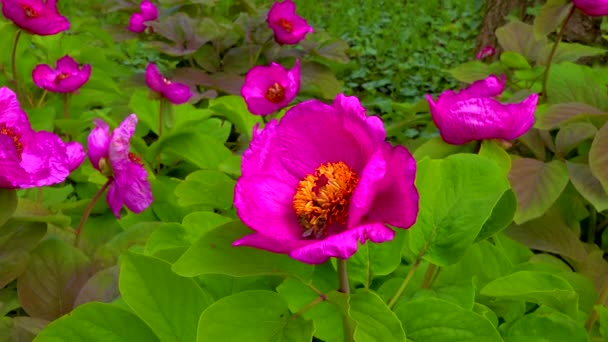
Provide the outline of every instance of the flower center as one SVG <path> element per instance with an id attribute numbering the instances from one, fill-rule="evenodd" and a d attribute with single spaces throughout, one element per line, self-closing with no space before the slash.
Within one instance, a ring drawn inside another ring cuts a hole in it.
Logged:
<path id="1" fill-rule="evenodd" d="M 24 11 L 26 16 L 29 18 L 37 18 L 39 15 L 38 11 L 32 7 L 26 4 L 22 4 L 21 7 Z"/>
<path id="2" fill-rule="evenodd" d="M 141 157 L 131 152 L 129 152 L 128 156 L 130 161 L 140 165 L 143 166 L 143 163 Z"/>
<path id="3" fill-rule="evenodd" d="M 329 162 L 318 167 L 313 174 L 308 174 L 299 184 L 293 199 L 293 206 L 300 225 L 303 231 L 302 236 L 306 238 L 322 239 L 328 235 L 327 227 L 333 223 L 346 224 L 348 216 L 349 205 L 352 194 L 359 180 L 359 176 L 343 162 Z"/>
<path id="4" fill-rule="evenodd" d="M 0 133 L 1 135 L 5 135 L 12 139 L 18 155 L 21 159 L 21 155 L 24 149 L 24 145 L 21 141 L 20 139 L 20 135 L 12 130 L 11 128 L 7 127 L 4 123 L 0 123 Z"/>
<path id="5" fill-rule="evenodd" d="M 61 73 L 57 76 L 58 81 L 59 80 L 63 80 L 71 76 L 70 75 L 69 73 L 65 73 L 63 72 Z"/>
<path id="6" fill-rule="evenodd" d="M 282 18 L 278 20 L 278 25 L 283 28 L 286 32 L 291 33 L 293 30 L 293 26 L 292 22 L 286 19 Z"/>
<path id="7" fill-rule="evenodd" d="M 169 85 L 173 83 L 168 79 L 164 77 L 163 78 L 163 82 L 167 85 Z"/>
<path id="8" fill-rule="evenodd" d="M 270 86 L 267 90 L 265 96 L 265 98 L 269 101 L 273 103 L 278 103 L 282 102 L 285 98 L 285 88 L 281 85 L 276 82 Z"/>

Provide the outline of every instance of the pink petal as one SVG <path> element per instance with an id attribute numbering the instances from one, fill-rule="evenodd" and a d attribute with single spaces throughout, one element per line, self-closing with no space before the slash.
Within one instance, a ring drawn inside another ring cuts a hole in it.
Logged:
<path id="1" fill-rule="evenodd" d="M 296 9 L 295 4 L 290 0 L 286 0 L 282 2 L 275 2 L 268 13 L 267 20 L 268 25 L 274 31 L 275 39 L 279 44 L 295 44 L 304 39 L 307 34 L 314 31 L 312 27 L 302 18 L 295 13 Z M 291 25 L 291 31 L 286 30 L 281 24 L 281 21 L 288 21 Z"/>
<path id="2" fill-rule="evenodd" d="M 134 114 L 130 114 L 112 133 L 109 146 L 109 161 L 113 167 L 123 162 L 129 161 L 130 141 L 135 131 L 135 128 L 137 124 L 137 116 Z"/>
<path id="3" fill-rule="evenodd" d="M 145 81 L 148 87 L 152 90 L 159 93 L 163 93 L 165 86 L 165 79 L 158 69 L 154 63 L 149 63 L 146 68 L 145 77 Z"/>
<path id="4" fill-rule="evenodd" d="M 135 213 L 139 213 L 149 207 L 153 200 L 151 187 L 148 178 L 147 172 L 143 166 L 135 162 L 126 162 L 114 166 L 115 178 L 115 183 L 117 187 L 116 191 L 120 192 L 120 197 L 129 210 Z"/>
<path id="5" fill-rule="evenodd" d="M 19 27 L 31 33 L 39 35 L 52 35 L 69 29 L 70 25 L 68 20 L 59 14 L 56 7 L 56 1 L 46 1 L 46 3 L 38 2 L 32 2 L 28 3 L 31 9 L 37 12 L 37 17 L 33 18 L 27 16 L 21 2 L 17 1 L 5 0 L 2 3 L 2 12 L 5 17 L 12 21 Z"/>
<path id="6" fill-rule="evenodd" d="M 138 13 L 135 13 L 131 15 L 128 26 L 128 30 L 129 30 L 135 33 L 140 33 L 145 31 L 146 27 L 142 14 Z"/>
<path id="7" fill-rule="evenodd" d="M 144 21 L 149 21 L 156 20 L 158 17 L 158 10 L 154 4 L 148 0 L 143 0 L 140 5 L 141 14 L 142 14 Z"/>
<path id="8" fill-rule="evenodd" d="M 109 128 L 106 123 L 99 119 L 94 120 L 95 128 L 91 132 L 88 137 L 87 143 L 88 151 L 88 156 L 94 168 L 100 170 L 99 162 L 103 158 L 109 158 L 110 138 Z"/>
<path id="9" fill-rule="evenodd" d="M 580 10 L 584 13 L 591 16 L 608 16 L 608 0 L 573 0 L 574 5 Z"/>
<path id="10" fill-rule="evenodd" d="M 11 138 L 5 135 L 0 134 L 0 188 L 19 188 L 21 184 L 30 184 L 29 176 L 21 166 L 19 156 Z"/>
<path id="11" fill-rule="evenodd" d="M 117 185 L 116 181 L 112 181 L 112 182 L 109 186 L 106 197 L 107 202 L 109 207 L 117 219 L 121 218 L 120 212 L 124 203 L 124 199 L 120 196 L 122 195 L 119 188 L 119 185 Z"/>
<path id="12" fill-rule="evenodd" d="M 60 72 L 68 74 L 74 73 L 79 71 L 79 64 L 73 59 L 68 55 L 66 55 L 56 61 L 56 69 Z"/>
<path id="13" fill-rule="evenodd" d="M 66 147 L 67 167 L 70 172 L 78 168 L 83 161 L 84 161 L 85 155 L 83 148 L 81 144 L 77 142 L 70 142 L 66 143 Z"/>
<path id="14" fill-rule="evenodd" d="M 186 103 L 193 95 L 188 86 L 184 84 L 180 83 L 171 82 L 171 83 L 167 85 L 162 93 L 163 96 L 172 103 L 176 105 Z"/>
<path id="15" fill-rule="evenodd" d="M 293 250 L 315 242 L 311 240 L 278 239 L 278 238 L 257 233 L 247 235 L 233 243 L 232 246 L 247 246 L 266 250 L 275 253 L 287 254 Z"/>
<path id="16" fill-rule="evenodd" d="M 277 128 L 278 122 L 274 119 L 265 125 L 263 130 L 258 129 L 259 124 L 255 126 L 253 132 L 253 137 L 248 149 L 242 154 L 242 176 L 264 175 L 263 174 L 273 175 L 289 184 L 296 184 L 300 181 L 287 171 L 281 162 L 280 155 Z"/>
<path id="17" fill-rule="evenodd" d="M 245 101 L 250 112 L 257 115 L 267 115 L 287 106 L 296 96 L 300 87 L 300 63 L 298 59 L 293 68 L 289 71 L 282 66 L 274 62 L 269 66 L 257 66 L 252 68 L 245 77 L 245 81 L 241 89 L 241 94 Z M 277 83 L 285 89 L 285 98 L 277 104 L 266 99 L 266 93 L 271 86 Z"/>

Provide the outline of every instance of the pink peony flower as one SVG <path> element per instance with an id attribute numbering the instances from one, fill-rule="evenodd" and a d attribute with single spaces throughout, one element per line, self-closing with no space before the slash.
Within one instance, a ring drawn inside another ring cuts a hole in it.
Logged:
<path id="1" fill-rule="evenodd" d="M 110 179 L 111 183 L 108 188 L 107 201 L 110 208 L 116 217 L 120 219 L 120 212 L 123 205 L 132 211 L 138 213 L 146 209 L 152 202 L 152 193 L 147 173 L 139 157 L 130 152 L 130 140 L 134 133 L 137 122 L 136 114 L 131 114 L 110 134 L 108 125 L 100 119 L 95 120 L 95 127 L 88 136 L 88 156 L 94 168 L 100 171 Z"/>
<path id="2" fill-rule="evenodd" d="M 306 20 L 300 17 L 295 13 L 296 7 L 292 0 L 286 0 L 281 2 L 275 2 L 268 13 L 267 20 L 269 27 L 273 30 L 275 41 L 280 44 L 296 44 L 305 38 L 306 34 L 313 32 L 314 30 L 307 22 Z"/>
<path id="3" fill-rule="evenodd" d="M 71 172 L 81 164 L 85 157 L 82 146 L 76 142 L 65 143 L 54 133 L 43 131 L 36 132 L 32 129 L 26 114 L 21 108 L 14 92 L 6 87 L 1 87 L 0 92 L 0 188 L 29 188 L 55 184 L 63 182 Z"/>
<path id="4" fill-rule="evenodd" d="M 435 102 L 430 94 L 426 96 L 429 103 L 432 118 L 445 142 L 457 145 L 479 140 L 492 139 L 512 140 L 524 134 L 534 125 L 534 114 L 538 99 L 538 94 L 532 94 L 520 103 L 502 104 L 492 97 L 498 96 L 503 92 L 505 83 L 504 74 L 501 79 L 493 75 L 484 80 L 477 81 L 458 93 L 448 90 L 442 93 Z"/>
<path id="5" fill-rule="evenodd" d="M 149 63 L 146 69 L 145 77 L 145 81 L 148 87 L 153 91 L 159 94 L 174 104 L 181 104 L 187 102 L 193 95 L 186 84 L 170 81 L 161 74 L 154 63 Z"/>
<path id="6" fill-rule="evenodd" d="M 57 0 L 0 0 L 2 4 L 2 14 L 20 28 L 33 34 L 45 36 L 46 35 L 53 35 L 69 29 L 70 25 L 69 21 L 64 17 L 59 14 L 56 4 Z"/>
<path id="7" fill-rule="evenodd" d="M 245 100 L 248 108 L 251 113 L 259 115 L 265 115 L 270 114 L 287 106 L 296 96 L 300 87 L 300 63 L 298 59 L 295 65 L 290 71 L 274 62 L 269 66 L 257 66 L 251 69 L 247 74 L 245 78 L 245 82 L 241 90 L 241 94 Z"/>
<path id="8" fill-rule="evenodd" d="M 90 64 L 85 64 L 81 69 L 78 63 L 69 56 L 65 55 L 56 62 L 56 68 L 52 69 L 49 65 L 43 64 L 37 65 L 32 72 L 33 81 L 38 87 L 52 92 L 65 93 L 70 93 L 76 91 L 81 87 L 89 80 L 91 73 L 91 68 Z"/>
<path id="9" fill-rule="evenodd" d="M 608 0 L 573 0 L 574 6 L 575 6 L 584 13 L 590 16 L 608 16 Z"/>
<path id="10" fill-rule="evenodd" d="M 392 147 L 385 139 L 385 132 L 382 121 L 376 117 L 368 117 L 358 99 L 339 94 L 331 106 L 316 100 L 310 100 L 299 104 L 290 109 L 279 123 L 275 120 L 270 121 L 263 130 L 255 128 L 252 143 L 242 158 L 242 175 L 237 182 L 235 192 L 235 206 L 240 219 L 255 232 L 234 242 L 233 246 L 248 246 L 286 254 L 305 263 L 316 264 L 324 262 L 330 257 L 347 258 L 355 253 L 359 244 L 368 240 L 378 243 L 394 239 L 394 231 L 384 225 L 389 224 L 401 228 L 409 228 L 416 220 L 418 209 L 418 194 L 414 184 L 416 168 L 415 160 L 406 148 L 400 146 Z"/>
<path id="11" fill-rule="evenodd" d="M 158 19 L 158 10 L 154 4 L 148 0 L 143 0 L 140 4 L 140 12 L 133 13 L 131 17 L 129 22 L 128 29 L 133 32 L 138 33 L 144 32 L 147 26 L 145 22 L 149 21 L 153 21 Z"/>
<path id="12" fill-rule="evenodd" d="M 492 46 L 485 46 L 477 53 L 476 58 L 478 60 L 486 58 L 494 55 L 496 51 L 494 47 Z"/>

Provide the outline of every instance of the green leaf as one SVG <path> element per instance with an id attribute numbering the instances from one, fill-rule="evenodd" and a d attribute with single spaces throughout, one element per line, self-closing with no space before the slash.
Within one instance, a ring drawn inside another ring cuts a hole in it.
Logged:
<path id="1" fill-rule="evenodd" d="M 497 29 L 495 33 L 499 44 L 503 47 L 504 51 L 513 51 L 523 56 L 526 60 L 533 61 L 537 61 L 540 53 L 547 43 L 546 37 L 535 37 L 533 27 L 518 20 L 514 20 L 509 23 Z"/>
<path id="2" fill-rule="evenodd" d="M 507 51 L 502 53 L 500 57 L 500 61 L 508 67 L 514 69 L 518 70 L 527 69 L 532 69 L 525 57 L 518 53 L 513 51 Z"/>
<path id="3" fill-rule="evenodd" d="M 81 289 L 74 303 L 75 308 L 76 307 L 92 301 L 109 303 L 121 296 L 118 289 L 119 267 L 116 265 L 100 271 L 91 276 Z"/>
<path id="4" fill-rule="evenodd" d="M 499 74 L 503 72 L 502 67 L 497 64 L 493 64 L 489 65 L 480 61 L 475 60 L 461 64 L 449 70 L 449 73 L 456 79 L 461 82 L 470 83 L 487 78 L 490 74 Z"/>
<path id="5" fill-rule="evenodd" d="M 8 287 L 4 287 L 6 288 L 0 289 L 0 317 L 4 316 L 11 311 L 19 308 L 20 306 L 16 289 Z"/>
<path id="6" fill-rule="evenodd" d="M 222 172 L 210 170 L 200 170 L 189 174 L 184 181 L 179 184 L 174 191 L 178 199 L 178 203 L 182 206 L 199 205 L 208 206 L 219 209 L 226 209 L 232 206 L 234 195 L 234 191 L 235 181 Z"/>
<path id="7" fill-rule="evenodd" d="M 157 229 L 163 223 L 159 222 L 141 222 L 129 227 L 128 229 L 117 235 L 104 245 L 97 250 L 95 256 L 95 263 L 97 267 L 101 269 L 111 267 L 117 264 L 119 256 L 130 248 L 135 245 L 144 245 L 153 231 Z"/>
<path id="8" fill-rule="evenodd" d="M 300 317 L 295 319 L 291 318 L 286 303 L 277 293 L 269 291 L 245 291 L 221 299 L 208 307 L 201 316 L 198 325 L 198 335 L 197 342 L 212 341 L 240 342 L 244 341 L 275 342 L 297 342 L 312 341 L 313 325 L 311 321 L 307 321 Z"/>
<path id="9" fill-rule="evenodd" d="M 357 252 L 347 260 L 348 265 L 349 277 L 352 281 L 364 284 L 366 288 L 369 288 L 374 277 L 387 275 L 394 271 L 401 262 L 401 251 L 403 246 L 405 231 L 397 229 L 396 236 L 392 241 L 379 244 L 369 243 L 360 246 Z"/>
<path id="10" fill-rule="evenodd" d="M 575 62 L 580 59 L 584 57 L 592 57 L 605 54 L 607 50 L 603 48 L 595 47 L 581 44 L 577 43 L 569 43 L 561 42 L 558 47 L 553 58 L 552 63 Z M 553 46 L 546 46 L 543 52 L 543 56 L 548 56 Z M 547 59 L 543 58 L 541 61 Z"/>
<path id="11" fill-rule="evenodd" d="M 202 169 L 210 169 L 214 170 L 218 168 L 221 163 L 232 155 L 231 151 L 224 146 L 225 145 L 213 137 L 196 131 L 183 131 L 179 134 L 176 134 L 168 137 L 162 141 L 163 152 L 169 152 L 180 157 L 189 162 Z M 146 159 L 153 159 L 148 154 Z"/>
<path id="12" fill-rule="evenodd" d="M 606 93 L 606 73 L 600 70 L 586 66 L 575 64 L 568 62 L 552 65 L 547 86 L 547 93 L 550 104 L 572 102 L 583 103 L 601 110 L 608 110 L 608 93 Z"/>
<path id="13" fill-rule="evenodd" d="M 605 112 L 595 107 L 583 103 L 572 102 L 568 103 L 557 103 L 551 106 L 543 113 L 539 117 L 535 124 L 535 127 L 546 130 L 554 129 L 568 123 L 586 119 L 592 117 L 604 117 L 608 116 L 608 113 Z"/>
<path id="14" fill-rule="evenodd" d="M 578 316 L 578 295 L 567 281 L 560 277 L 549 273 L 529 271 L 520 271 L 494 280 L 481 289 L 481 295 L 496 297 L 499 299 L 521 300 L 547 306 L 552 307 L 574 318 Z"/>
<path id="15" fill-rule="evenodd" d="M 44 236 L 47 229 L 45 224 L 41 223 L 30 223 L 13 220 L 9 220 L 4 226 L 0 226 L 0 288 L 4 288 L 9 283 L 18 277 L 25 269 L 28 263 L 29 253 Z"/>
<path id="16" fill-rule="evenodd" d="M 129 306 L 142 320 L 148 324 L 161 341 L 194 341 L 196 337 L 196 328 L 199 316 L 213 301 L 211 297 L 199 287 L 193 279 L 181 277 L 172 272 L 170 264 L 156 258 L 130 252 L 123 256 L 119 281 L 119 286 L 122 297 Z"/>
<path id="17" fill-rule="evenodd" d="M 483 140 L 479 151 L 479 155 L 486 157 L 493 160 L 501 169 L 506 176 L 511 168 L 511 158 L 501 145 L 497 141 L 493 140 Z"/>
<path id="18" fill-rule="evenodd" d="M 484 224 L 475 241 L 478 242 L 486 239 L 500 232 L 506 228 L 512 223 L 517 207 L 517 202 L 515 194 L 512 190 L 507 190 L 502 196 L 494 208 L 490 217 Z"/>
<path id="19" fill-rule="evenodd" d="M 593 138 L 597 132 L 595 126 L 587 122 L 573 122 L 562 127 L 558 132 L 556 138 L 556 152 L 564 156 L 565 156 L 573 149 L 585 140 Z"/>
<path id="20" fill-rule="evenodd" d="M 336 77 L 334 72 L 328 67 L 322 64 L 315 62 L 302 62 L 301 67 L 301 77 L 302 91 L 313 94 L 325 99 L 333 100 L 337 94 L 341 91 L 342 87 L 341 83 Z"/>
<path id="21" fill-rule="evenodd" d="M 183 226 L 177 223 L 163 223 L 149 237 L 145 247 L 146 254 L 155 255 L 160 252 L 171 249 L 181 248 L 184 252 L 190 245 L 186 238 L 186 232 Z"/>
<path id="22" fill-rule="evenodd" d="M 542 38 L 555 31 L 558 26 L 563 20 L 571 8 L 572 4 L 565 0 L 548 0 L 543 6 L 537 16 L 535 17 L 533 25 L 536 38 Z"/>
<path id="23" fill-rule="evenodd" d="M 591 146 L 589 153 L 589 165 L 592 173 L 601 183 L 605 190 L 608 190 L 608 123 L 607 121 L 598 132 Z"/>
<path id="24" fill-rule="evenodd" d="M 520 318 L 508 326 L 508 330 L 504 333 L 505 342 L 539 342 L 543 341 L 562 342 L 588 342 L 588 337 L 585 328 L 575 320 L 561 313 L 546 307 L 541 308 Z"/>
<path id="25" fill-rule="evenodd" d="M 88 279 L 90 263 L 88 257 L 79 250 L 63 241 L 56 238 L 49 238 L 40 243 L 31 253 L 27 269 L 18 279 L 17 286 L 22 307 L 31 317 L 42 318 L 49 320 L 53 320 L 71 311 L 79 291 Z"/>
<path id="26" fill-rule="evenodd" d="M 517 158 L 512 161 L 512 168 L 509 174 L 509 178 L 512 188 L 516 195 L 518 204 L 518 208 L 514 218 L 515 223 L 520 224 L 543 215 L 553 204 L 562 192 L 568 183 L 568 171 L 564 162 L 557 160 L 546 163 L 535 159 L 525 158 Z"/>
<path id="27" fill-rule="evenodd" d="M 257 124 L 263 124 L 262 116 L 253 115 L 249 112 L 245 103 L 241 96 L 222 96 L 215 99 L 210 100 L 209 109 L 218 114 L 222 115 L 232 122 L 239 131 L 247 136 L 248 140 L 252 140 L 252 135 L 253 127 Z"/>
<path id="28" fill-rule="evenodd" d="M 418 253 L 428 244 L 425 259 L 439 266 L 444 266 L 458 262 L 468 247 L 472 244 L 479 233 L 483 225 L 491 215 L 493 209 L 509 186 L 506 178 L 495 163 L 487 158 L 471 154 L 457 154 L 442 160 L 424 160 L 419 163 L 416 184 L 420 194 L 420 209 L 418 219 L 414 227 L 410 231 L 410 246 L 414 252 Z"/>
<path id="29" fill-rule="evenodd" d="M 159 111 L 160 105 L 158 100 L 152 100 L 149 95 L 149 91 L 147 90 L 138 90 L 132 93 L 129 103 L 129 107 L 132 112 L 137 114 L 139 123 L 138 131 L 142 132 L 141 136 L 145 135 L 143 132 L 151 131 L 158 134 L 159 120 Z M 148 129 L 141 129 L 144 127 Z"/>
<path id="30" fill-rule="evenodd" d="M 454 145 L 445 143 L 442 138 L 439 136 L 431 139 L 427 141 L 416 149 L 413 154 L 416 160 L 421 160 L 425 157 L 428 157 L 432 159 L 439 159 L 444 158 L 453 154 L 459 153 L 472 152 L 475 147 L 475 143 L 471 143 L 463 145 Z"/>
<path id="31" fill-rule="evenodd" d="M 186 231 L 186 236 L 189 242 L 194 242 L 204 234 L 216 227 L 227 223 L 233 221 L 231 218 L 207 211 L 196 211 L 198 212 L 193 212 L 184 217 L 182 224 Z"/>
<path id="32" fill-rule="evenodd" d="M 17 198 L 15 190 L 9 189 L 0 189 L 0 228 L 7 221 L 8 221 L 17 208 Z"/>
<path id="33" fill-rule="evenodd" d="M 566 162 L 571 182 L 579 193 L 597 209 L 598 213 L 608 209 L 608 193 L 604 189 L 598 179 L 594 177 L 589 166 L 582 164 Z"/>
<path id="34" fill-rule="evenodd" d="M 376 341 L 381 342 L 396 341 L 405 341 L 406 337 L 400 322 L 395 315 L 382 300 L 378 295 L 368 290 L 362 290 L 350 296 L 350 308 L 349 312 L 351 317 L 357 324 L 354 335 L 356 341 Z"/>
<path id="35" fill-rule="evenodd" d="M 198 276 L 202 274 L 224 274 L 236 276 L 257 275 L 286 275 L 293 274 L 309 280 L 315 267 L 300 262 L 290 258 L 286 255 L 271 253 L 267 251 L 248 247 L 232 247 L 233 242 L 253 232 L 239 221 L 234 221 L 216 228 L 207 233 L 194 243 L 173 266 L 173 270 L 178 274 L 189 277 Z M 213 260 L 213 262 L 201 262 L 201 260 Z"/>
<path id="36" fill-rule="evenodd" d="M 598 305 L 594 308 L 596 309 L 599 315 L 599 319 L 600 331 L 601 335 L 603 336 L 605 341 L 608 340 L 608 307 L 607 307 L 603 305 Z"/>
<path id="37" fill-rule="evenodd" d="M 457 305 L 437 298 L 426 298 L 398 304 L 394 311 L 402 323 L 409 342 L 466 342 L 470 341 L 483 342 L 502 342 L 502 339 L 490 321 L 474 312 L 464 309 Z"/>
<path id="38" fill-rule="evenodd" d="M 39 342 L 57 342 L 61 341 L 80 342 L 129 342 L 140 341 L 153 342 L 159 340 L 152 332 L 138 317 L 127 311 L 114 305 L 102 303 L 92 302 L 79 307 L 70 314 L 63 317 L 51 323 L 38 335 L 34 341 Z"/>

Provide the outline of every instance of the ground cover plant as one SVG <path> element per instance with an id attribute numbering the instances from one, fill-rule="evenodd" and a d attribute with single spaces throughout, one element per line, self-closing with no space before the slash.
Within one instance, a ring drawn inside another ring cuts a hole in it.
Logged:
<path id="1" fill-rule="evenodd" d="M 91 1 L 88 8 L 51 0 L 2 0 L 0 69 L 0 341 L 577 341 L 600 341 L 608 339 L 608 267 L 604 255 L 608 247 L 608 69 L 599 62 L 606 52 L 602 47 L 562 41 L 564 29 L 575 15 L 608 16 L 608 1 L 550 0 L 538 7 L 530 24 L 513 18 L 495 32 L 499 46 L 484 48 L 479 57 L 449 70 L 462 87 L 431 78 L 431 84 L 411 83 L 429 92 L 422 100 L 400 105 L 400 121 L 365 106 L 377 93 L 365 88 L 343 92 L 353 80 L 342 77 L 348 62 L 348 44 L 317 26 L 291 0 L 263 3 L 248 1 Z M 493 63 L 486 57 L 502 50 Z"/>

